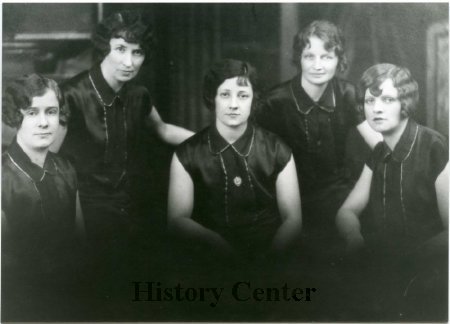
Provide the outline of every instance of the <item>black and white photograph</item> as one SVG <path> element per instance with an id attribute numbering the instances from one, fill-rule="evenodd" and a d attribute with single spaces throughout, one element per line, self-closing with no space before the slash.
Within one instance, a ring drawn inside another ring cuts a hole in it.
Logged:
<path id="1" fill-rule="evenodd" d="M 76 3 L 2 2 L 2 65 L 1 322 L 444 322 L 448 322 L 449 106 L 449 4 L 445 2 L 229 2 L 128 2 Z"/>

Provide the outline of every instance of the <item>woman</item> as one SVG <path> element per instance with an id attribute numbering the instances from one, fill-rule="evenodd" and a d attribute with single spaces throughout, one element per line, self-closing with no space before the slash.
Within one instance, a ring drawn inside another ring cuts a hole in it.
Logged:
<path id="1" fill-rule="evenodd" d="M 357 183 L 337 214 L 337 224 L 341 237 L 345 240 L 347 252 L 353 254 L 365 247 L 372 253 L 374 265 L 371 269 L 376 278 L 374 282 L 383 283 L 390 289 L 399 284 L 403 296 L 407 296 L 419 281 L 418 276 L 425 273 L 430 286 L 430 272 L 444 276 L 444 284 L 447 279 L 446 265 L 448 238 L 448 145 L 444 137 L 431 129 L 417 124 L 411 117 L 416 108 L 418 97 L 418 85 L 413 79 L 408 69 L 390 64 L 378 64 L 365 71 L 359 84 L 357 96 L 360 105 L 364 110 L 369 125 L 383 136 L 384 141 L 378 144 L 366 164 Z M 421 308 L 423 314 L 435 316 L 437 312 Z M 369 213 L 361 217 L 363 211 L 367 206 Z M 430 320 L 430 317 L 414 319 Z M 426 296 L 422 290 L 421 300 Z M 439 288 L 432 293 L 437 294 Z M 390 294 L 396 298 L 398 294 Z M 410 311 L 418 308 L 413 306 Z"/>
<path id="2" fill-rule="evenodd" d="M 369 146 L 373 147 L 382 138 L 370 128 L 364 118 L 355 108 L 355 90 L 353 85 L 346 81 L 337 77 L 338 72 L 344 71 L 347 65 L 343 37 L 341 31 L 331 22 L 318 20 L 311 23 L 295 35 L 293 47 L 293 60 L 300 73 L 294 78 L 275 87 L 265 95 L 264 103 L 256 116 L 257 122 L 263 127 L 280 136 L 293 150 L 302 196 L 302 207 L 305 228 L 306 244 L 314 250 L 313 255 L 322 254 L 334 245 L 333 238 L 337 237 L 334 224 L 334 216 L 350 190 L 347 178 L 348 173 L 345 167 L 345 145 L 347 134 L 355 126 Z"/>
<path id="3" fill-rule="evenodd" d="M 144 64 L 149 61 L 154 45 L 154 31 L 144 15 L 135 11 L 123 11 L 115 13 L 103 20 L 97 25 L 92 37 L 95 50 L 100 54 L 100 60 L 89 70 L 83 72 L 64 83 L 61 88 L 71 116 L 66 128 L 61 129 L 68 132 L 60 151 L 72 162 L 77 172 L 81 202 L 85 217 L 88 237 L 100 260 L 111 257 L 113 263 L 117 263 L 116 255 L 129 255 L 128 244 L 135 239 L 140 243 L 143 235 L 139 230 L 147 234 L 149 223 L 155 223 L 154 209 L 147 224 L 148 202 L 147 195 L 155 190 L 150 184 L 145 142 L 146 136 L 154 132 L 166 143 L 179 144 L 194 133 L 163 121 L 154 105 L 154 100 L 148 89 L 134 81 Z M 141 197 L 145 191 L 145 200 Z"/>
<path id="4" fill-rule="evenodd" d="M 76 175 L 70 163 L 59 156 L 49 151 L 50 145 L 55 141 L 61 118 L 67 115 L 61 94 L 56 82 L 36 74 L 31 74 L 18 79 L 6 88 L 2 101 L 3 107 L 2 111 L 3 121 L 9 126 L 17 128 L 17 135 L 7 150 L 2 156 L 2 240 L 4 261 L 2 265 L 7 273 L 60 273 L 65 266 L 67 271 L 76 255 L 74 247 L 79 246 L 78 238 L 83 237 L 83 221 L 78 201 Z"/>
<path id="5" fill-rule="evenodd" d="M 168 207 L 169 229 L 181 238 L 200 243 L 226 255 L 239 255 L 245 258 L 254 258 L 269 252 L 278 253 L 286 251 L 301 229 L 301 212 L 299 191 L 294 161 L 290 149 L 275 135 L 264 130 L 248 121 L 256 102 L 256 72 L 250 64 L 239 60 L 226 59 L 214 65 L 204 78 L 204 100 L 207 107 L 215 112 L 215 122 L 179 146 L 172 158 Z"/>

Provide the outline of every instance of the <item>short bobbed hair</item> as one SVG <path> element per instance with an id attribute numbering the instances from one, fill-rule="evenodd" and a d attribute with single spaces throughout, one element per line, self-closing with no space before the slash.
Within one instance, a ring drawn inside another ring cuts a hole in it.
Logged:
<path id="1" fill-rule="evenodd" d="M 244 86 L 250 85 L 253 91 L 252 112 L 254 109 L 258 100 L 258 83 L 256 69 L 247 62 L 233 59 L 223 59 L 213 65 L 204 77 L 203 90 L 203 99 L 206 106 L 209 110 L 215 110 L 215 99 L 219 86 L 226 80 L 231 78 L 238 77 L 238 84 Z"/>
<path id="2" fill-rule="evenodd" d="M 328 51 L 334 50 L 338 58 L 338 71 L 343 72 L 347 67 L 347 59 L 345 53 L 345 41 L 341 30 L 334 24 L 325 20 L 315 20 L 301 30 L 294 36 L 293 45 L 293 55 L 292 62 L 301 70 L 301 56 L 305 48 L 310 47 L 310 38 L 314 36 L 320 39 L 324 42 L 325 49 Z"/>
<path id="3" fill-rule="evenodd" d="M 374 65 L 367 69 L 363 74 L 356 88 L 356 98 L 359 111 L 364 112 L 364 102 L 366 90 L 369 89 L 370 93 L 375 96 L 379 96 L 381 93 L 380 86 L 386 79 L 391 79 L 398 92 L 398 98 L 401 103 L 401 113 L 403 117 L 410 117 L 415 113 L 419 97 L 418 85 L 407 68 L 387 63 L 383 63 Z"/>
<path id="4" fill-rule="evenodd" d="M 59 105 L 60 124 L 65 124 L 65 122 L 69 116 L 69 112 L 64 103 L 64 99 L 58 86 L 54 80 L 46 78 L 38 74 L 31 74 L 29 75 L 25 75 L 14 80 L 6 88 L 2 100 L 2 119 L 4 123 L 11 127 L 20 128 L 23 120 L 23 115 L 20 111 L 30 107 L 33 98 L 36 97 L 42 96 L 49 90 L 53 90 L 56 95 Z"/>
<path id="5" fill-rule="evenodd" d="M 101 59 L 108 55 L 111 49 L 110 46 L 110 40 L 114 38 L 123 38 L 126 42 L 140 45 L 146 55 L 149 55 L 154 47 L 155 43 L 154 35 L 152 26 L 139 12 L 133 11 L 121 11 L 123 12 L 118 12 L 108 17 L 98 24 L 92 36 L 92 41 L 97 52 L 101 55 Z"/>

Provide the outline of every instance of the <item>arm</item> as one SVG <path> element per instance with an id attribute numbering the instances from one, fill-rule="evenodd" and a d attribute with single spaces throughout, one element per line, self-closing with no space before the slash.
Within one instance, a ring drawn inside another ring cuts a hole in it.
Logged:
<path id="1" fill-rule="evenodd" d="M 369 200 L 372 177 L 372 170 L 366 165 L 365 165 L 360 177 L 344 203 L 338 211 L 336 219 L 336 224 L 340 235 L 346 242 L 346 247 L 347 253 L 355 252 L 363 247 L 364 243 L 364 240 L 361 234 L 359 216 L 367 205 Z"/>
<path id="2" fill-rule="evenodd" d="M 299 237 L 302 222 L 301 211 L 300 195 L 294 159 L 291 154 L 291 158 L 282 171 L 278 176 L 276 183 L 276 191 L 278 208 L 281 216 L 282 222 L 274 237 L 272 244 L 272 249 L 276 254 L 285 251 L 290 246 L 293 241 Z"/>
<path id="3" fill-rule="evenodd" d="M 174 154 L 171 165 L 168 201 L 168 223 L 169 231 L 179 237 L 189 240 L 193 240 L 201 242 L 227 254 L 231 252 L 231 247 L 220 235 L 215 232 L 210 230 L 191 219 L 194 201 L 194 186 L 193 181 L 180 162 L 176 154 Z"/>
<path id="4" fill-rule="evenodd" d="M 170 124 L 165 123 L 161 118 L 156 108 L 157 107 L 152 107 L 151 113 L 149 115 L 147 119 L 147 126 L 151 128 L 155 131 L 159 138 L 165 142 L 176 146 L 194 134 L 193 132 L 184 128 Z"/>
<path id="5" fill-rule="evenodd" d="M 371 128 L 366 120 L 358 125 L 357 124 L 357 129 L 365 141 L 370 147 L 372 150 L 376 145 L 377 143 L 383 140 L 382 135 Z"/>

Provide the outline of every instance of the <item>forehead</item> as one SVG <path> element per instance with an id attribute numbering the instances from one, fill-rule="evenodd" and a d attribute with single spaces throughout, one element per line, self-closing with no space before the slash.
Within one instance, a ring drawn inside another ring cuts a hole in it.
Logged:
<path id="1" fill-rule="evenodd" d="M 47 89 L 45 93 L 41 96 L 36 96 L 32 97 L 31 104 L 30 106 L 34 108 L 58 107 L 59 103 L 57 97 L 55 93 L 52 89 Z"/>
<path id="2" fill-rule="evenodd" d="M 236 76 L 238 77 L 229 78 L 223 81 L 223 83 L 217 88 L 220 89 L 233 89 L 242 88 L 248 90 L 252 90 L 252 86 L 248 78 L 244 77 L 240 77 Z"/>
<path id="3" fill-rule="evenodd" d="M 334 47 L 328 50 L 326 49 L 326 45 L 325 41 L 318 37 L 313 35 L 308 38 L 308 44 L 304 49 L 304 51 L 308 51 L 311 52 L 315 51 L 322 52 L 335 52 L 335 48 Z"/>
<path id="4" fill-rule="evenodd" d="M 375 87 L 366 89 L 366 96 L 371 95 L 379 96 L 380 95 L 387 95 L 394 96 L 394 97 L 398 96 L 398 91 L 394 84 L 393 79 L 389 78 L 385 80 L 378 86 L 378 89 L 375 85 Z M 377 91 L 372 91 L 374 90 L 379 90 Z"/>
<path id="5" fill-rule="evenodd" d="M 131 49 L 141 49 L 141 45 L 137 43 L 130 43 L 126 41 L 122 38 L 111 38 L 110 41 L 110 46 L 124 46 Z"/>

